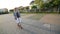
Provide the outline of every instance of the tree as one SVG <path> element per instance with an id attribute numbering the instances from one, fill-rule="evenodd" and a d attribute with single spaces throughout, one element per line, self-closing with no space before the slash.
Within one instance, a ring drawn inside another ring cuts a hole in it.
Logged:
<path id="1" fill-rule="evenodd" d="M 37 9 L 37 6 L 32 6 L 32 9 Z"/>
<path id="2" fill-rule="evenodd" d="M 12 12 L 15 10 L 13 9 L 8 10 L 11 12 Z"/>
<path id="3" fill-rule="evenodd" d="M 44 4 L 42 0 L 35 0 L 35 4 L 36 4 L 41 8 L 45 7 L 44 6 Z"/>
<path id="4" fill-rule="evenodd" d="M 36 1 L 32 1 L 31 0 L 30 5 L 34 5 L 34 2 Z"/>
<path id="5" fill-rule="evenodd" d="M 39 5 L 37 6 L 40 6 L 40 8 L 45 8 L 45 7 L 49 8 L 59 6 L 60 4 L 60 0 L 45 0 L 47 1 L 43 0 L 35 0 L 35 3 Z"/>

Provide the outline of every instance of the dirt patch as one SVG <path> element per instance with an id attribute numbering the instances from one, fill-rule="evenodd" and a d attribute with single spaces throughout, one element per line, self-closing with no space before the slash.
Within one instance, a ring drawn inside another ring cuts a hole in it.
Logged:
<path id="1" fill-rule="evenodd" d="M 44 23 L 55 24 L 60 24 L 60 15 L 56 14 L 48 14 L 44 16 L 40 21 Z"/>

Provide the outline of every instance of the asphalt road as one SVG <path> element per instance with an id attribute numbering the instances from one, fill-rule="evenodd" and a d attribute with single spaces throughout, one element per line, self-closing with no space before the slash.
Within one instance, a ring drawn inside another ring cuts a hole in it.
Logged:
<path id="1" fill-rule="evenodd" d="M 60 34 L 60 25 L 53 24 L 45 23 L 41 22 L 38 20 L 27 19 L 26 17 L 29 17 L 35 15 L 33 14 L 27 15 L 23 15 L 22 18 L 22 24 L 21 22 L 23 29 L 19 29 L 17 26 L 13 16 L 14 15 L 8 14 L 4 15 L 0 15 L 0 34 Z"/>

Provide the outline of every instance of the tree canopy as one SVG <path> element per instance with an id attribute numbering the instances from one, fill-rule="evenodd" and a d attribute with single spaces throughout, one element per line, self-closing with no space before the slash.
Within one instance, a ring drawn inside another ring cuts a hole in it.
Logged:
<path id="1" fill-rule="evenodd" d="M 44 2 L 44 0 L 35 0 L 35 4 L 39 4 L 37 5 L 41 8 L 48 7 L 46 8 L 53 7 L 60 5 L 60 0 L 49 0 L 51 1 L 47 0 Z"/>

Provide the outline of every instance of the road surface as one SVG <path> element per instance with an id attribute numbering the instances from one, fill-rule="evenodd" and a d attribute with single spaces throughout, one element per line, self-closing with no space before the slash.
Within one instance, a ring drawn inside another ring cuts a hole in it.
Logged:
<path id="1" fill-rule="evenodd" d="M 47 14 L 41 18 L 40 20 L 34 20 L 34 19 L 31 19 L 27 17 L 30 17 L 36 14 L 28 14 L 28 15 L 24 15 L 24 14 L 22 14 L 22 23 L 21 23 L 24 29 L 20 29 L 17 27 L 16 23 L 12 14 L 5 14 L 5 15 L 0 15 L 0 34 L 60 34 L 60 25 L 59 24 L 60 24 L 60 15 L 59 16 L 54 16 L 50 14 Z M 58 24 L 55 21 L 53 23 L 50 23 L 51 22 L 51 20 L 55 20 L 55 18 L 57 19 L 57 21 L 59 21 L 59 23 Z M 59 17 L 58 19 L 57 17 Z M 54 17 L 56 17 L 54 18 Z M 50 19 L 52 19 L 50 20 Z M 48 21 L 49 20 L 49 21 Z"/>

